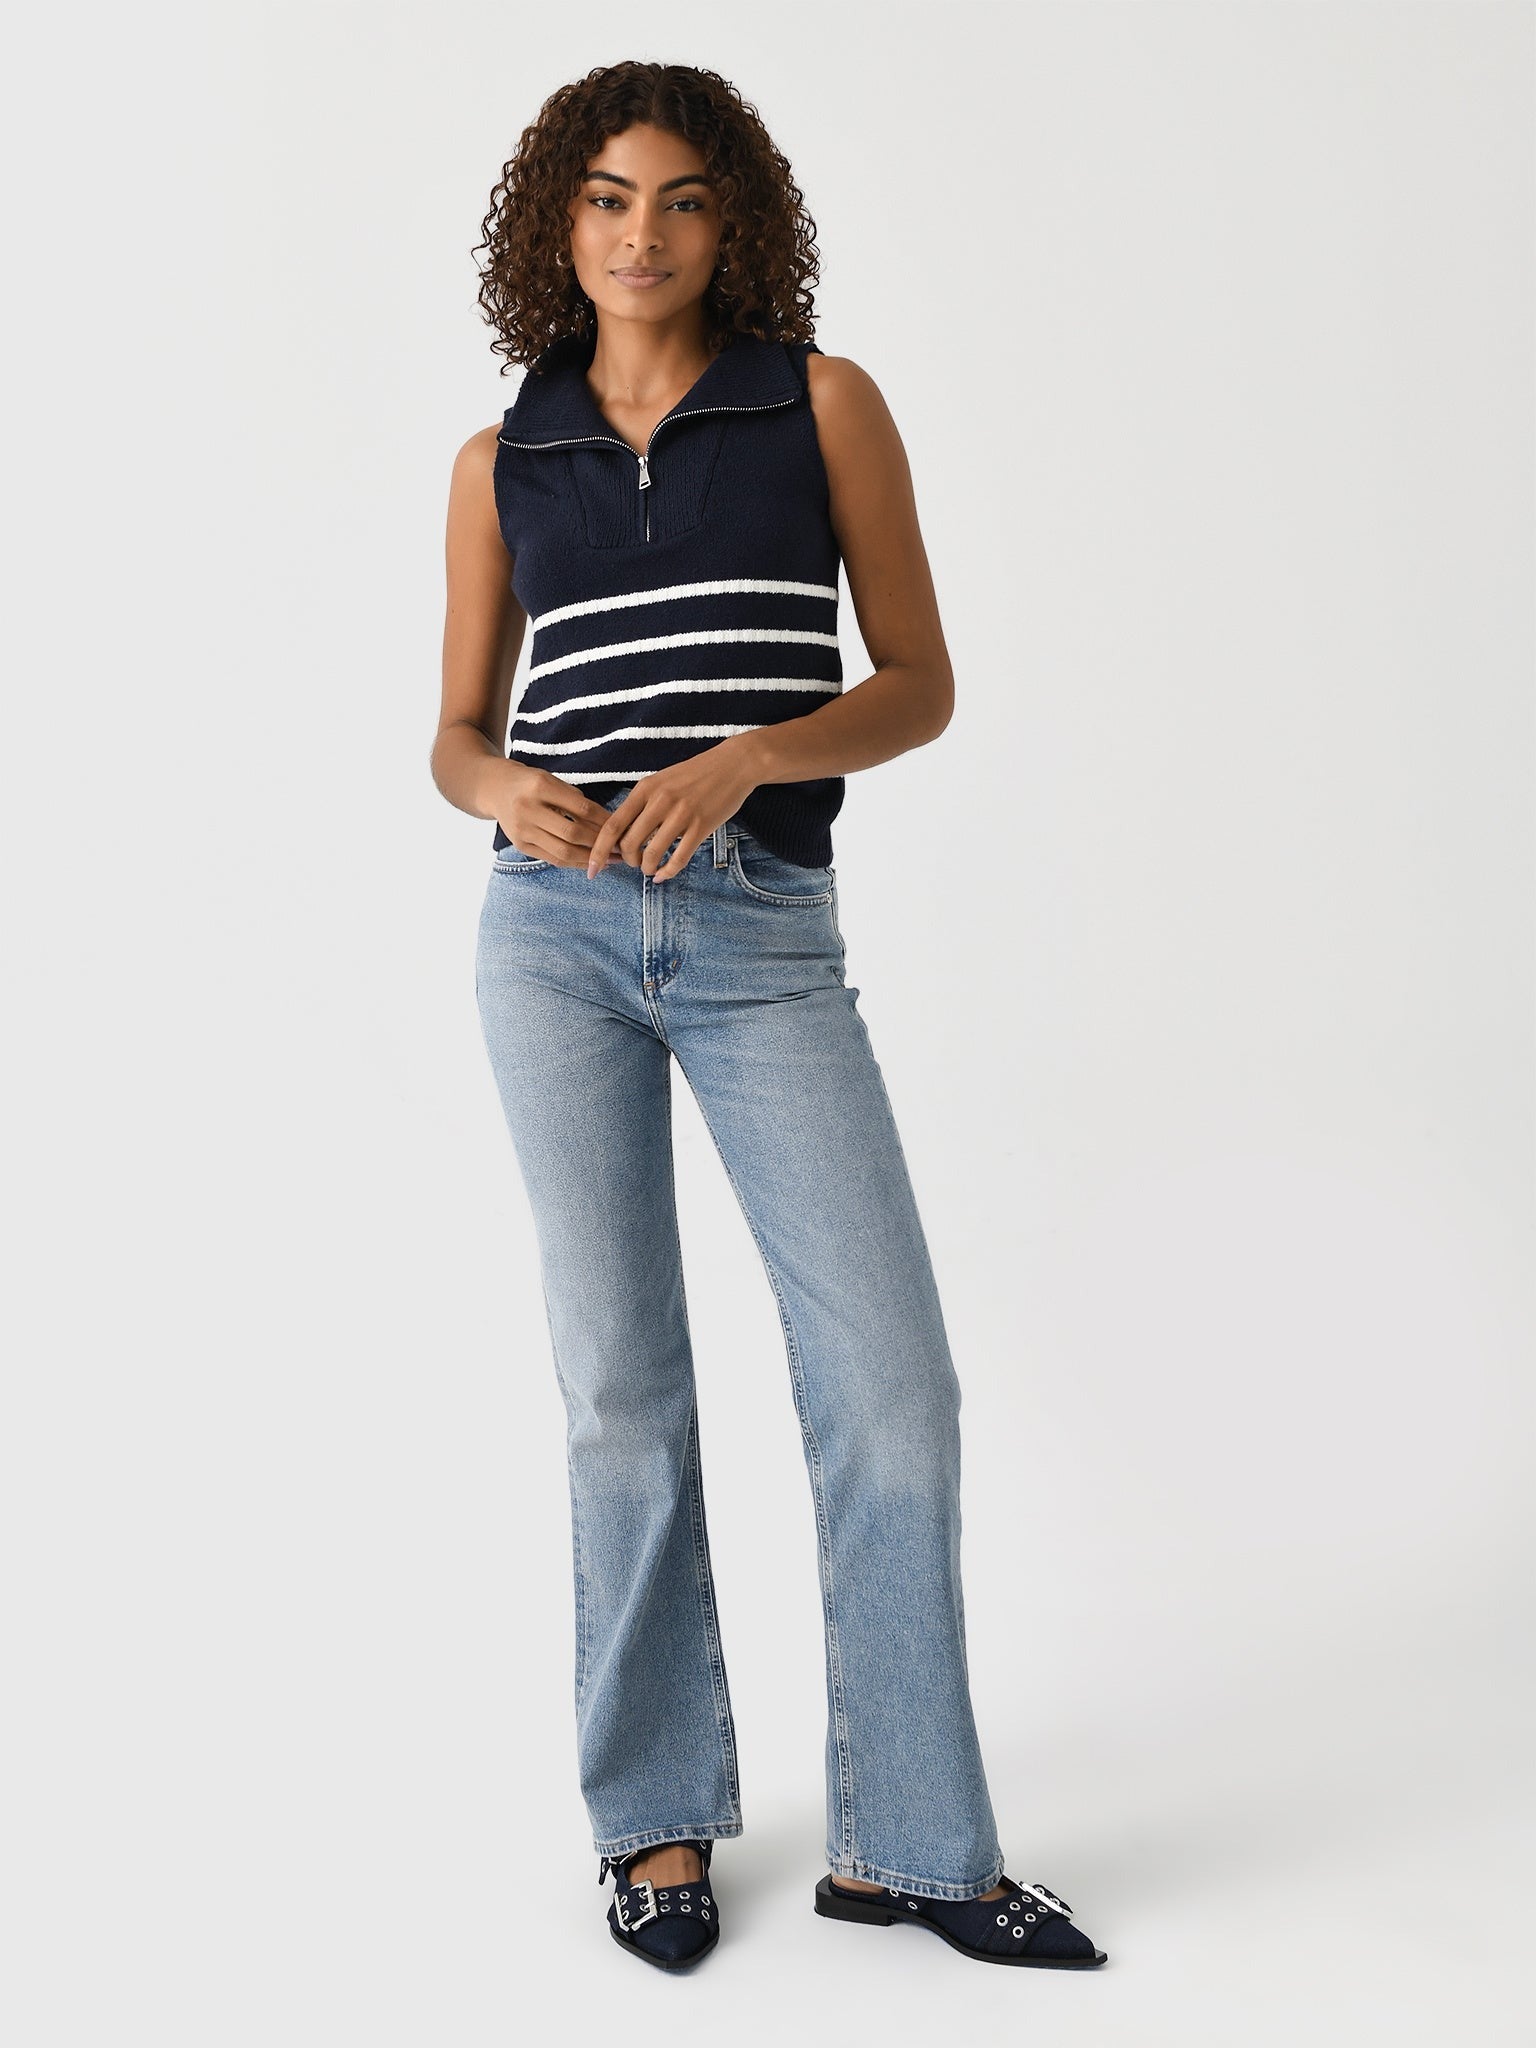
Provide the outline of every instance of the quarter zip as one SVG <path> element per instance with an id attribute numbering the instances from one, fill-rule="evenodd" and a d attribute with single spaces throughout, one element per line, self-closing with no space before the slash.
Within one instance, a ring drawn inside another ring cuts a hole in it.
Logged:
<path id="1" fill-rule="evenodd" d="M 662 427 L 676 420 L 729 411 L 774 409 L 797 402 L 801 395 L 797 392 L 785 398 L 754 405 L 722 405 L 691 408 L 686 412 L 674 411 L 663 416 L 652 429 L 644 451 L 635 451 L 631 444 L 617 436 L 603 435 L 572 436 L 543 442 L 530 442 L 510 439 L 503 434 L 498 434 L 498 441 L 504 445 L 533 450 L 575 445 L 602 444 L 618 447 L 635 456 L 638 466 L 638 488 L 642 493 L 650 488 L 652 481 L 650 470 L 650 446 Z M 650 541 L 649 500 L 645 506 L 645 541 Z"/>

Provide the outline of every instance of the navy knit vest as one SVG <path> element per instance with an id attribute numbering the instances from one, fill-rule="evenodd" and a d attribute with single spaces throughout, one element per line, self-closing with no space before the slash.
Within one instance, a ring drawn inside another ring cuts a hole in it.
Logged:
<path id="1" fill-rule="evenodd" d="M 533 629 L 527 677 L 510 730 L 508 758 L 546 769 L 603 802 L 629 784 L 733 735 L 804 714 L 841 694 L 842 668 L 837 636 L 839 550 L 829 517 L 828 485 L 809 400 L 805 364 L 816 343 L 788 344 L 737 333 L 654 430 L 641 456 L 607 422 L 585 380 L 596 337 L 557 342 L 530 367 L 504 417 L 493 474 L 503 540 L 513 560 L 512 587 Z M 748 830 L 785 861 L 808 867 L 832 863 L 831 827 L 846 788 L 841 776 L 755 787 L 737 813 Z M 494 845 L 509 843 L 498 823 Z"/>

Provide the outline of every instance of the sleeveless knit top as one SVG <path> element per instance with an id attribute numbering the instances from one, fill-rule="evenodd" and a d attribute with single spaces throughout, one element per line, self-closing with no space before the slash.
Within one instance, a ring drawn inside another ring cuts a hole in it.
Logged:
<path id="1" fill-rule="evenodd" d="M 508 758 L 547 769 L 601 803 L 632 782 L 736 734 L 808 713 L 841 693 L 842 669 L 837 634 L 839 550 L 829 517 L 829 492 L 810 404 L 805 364 L 816 343 L 789 344 L 737 333 L 653 431 L 644 454 L 637 453 L 608 423 L 585 381 L 596 337 L 558 341 L 528 369 L 500 430 L 494 473 L 496 507 L 517 597 L 532 627 L 528 671 L 509 734 Z M 832 863 L 831 825 L 844 800 L 844 777 L 755 787 L 737 813 L 746 828 L 782 859 L 808 868 Z M 495 848 L 509 842 L 497 824 Z"/>

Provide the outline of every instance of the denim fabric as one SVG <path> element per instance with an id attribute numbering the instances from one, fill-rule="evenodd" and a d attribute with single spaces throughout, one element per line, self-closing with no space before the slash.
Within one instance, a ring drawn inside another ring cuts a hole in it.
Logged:
<path id="1" fill-rule="evenodd" d="M 779 1307 L 817 1526 L 827 1682 L 827 1857 L 832 1871 L 937 1898 L 969 1898 L 997 1883 L 1003 1864 L 969 1694 L 960 1563 L 960 1391 L 901 1141 L 845 962 L 834 872 L 784 862 L 733 819 L 716 830 L 681 873 L 655 884 L 626 862 L 593 877 L 504 848 L 495 858 L 477 934 L 476 989 L 484 1036 L 537 1235 L 553 1363 L 566 1407 L 576 1614 L 575 1701 L 579 1778 L 599 1854 L 742 1832 L 737 1750 L 706 1526 L 695 1381 L 674 1196 L 671 1115 L 673 1058 L 692 1089 L 763 1259 Z"/>

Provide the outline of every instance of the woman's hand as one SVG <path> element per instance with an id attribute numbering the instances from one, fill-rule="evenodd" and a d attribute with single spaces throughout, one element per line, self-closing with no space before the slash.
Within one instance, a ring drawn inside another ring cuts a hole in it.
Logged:
<path id="1" fill-rule="evenodd" d="M 755 737 L 749 733 L 733 736 L 685 760 L 639 780 L 621 804 L 603 816 L 586 861 L 589 879 L 610 862 L 611 851 L 618 846 L 624 860 L 659 882 L 681 872 L 701 843 L 734 814 L 759 780 L 743 742 Z"/>
<path id="2" fill-rule="evenodd" d="M 597 860 L 592 847 L 600 829 L 610 816 L 603 806 L 548 771 L 510 760 L 503 763 L 508 794 L 497 798 L 497 820 L 506 836 L 520 851 L 562 867 L 587 867 L 590 874 L 596 871 Z M 622 860 L 616 853 L 609 861 L 605 847 L 603 865 Z"/>

